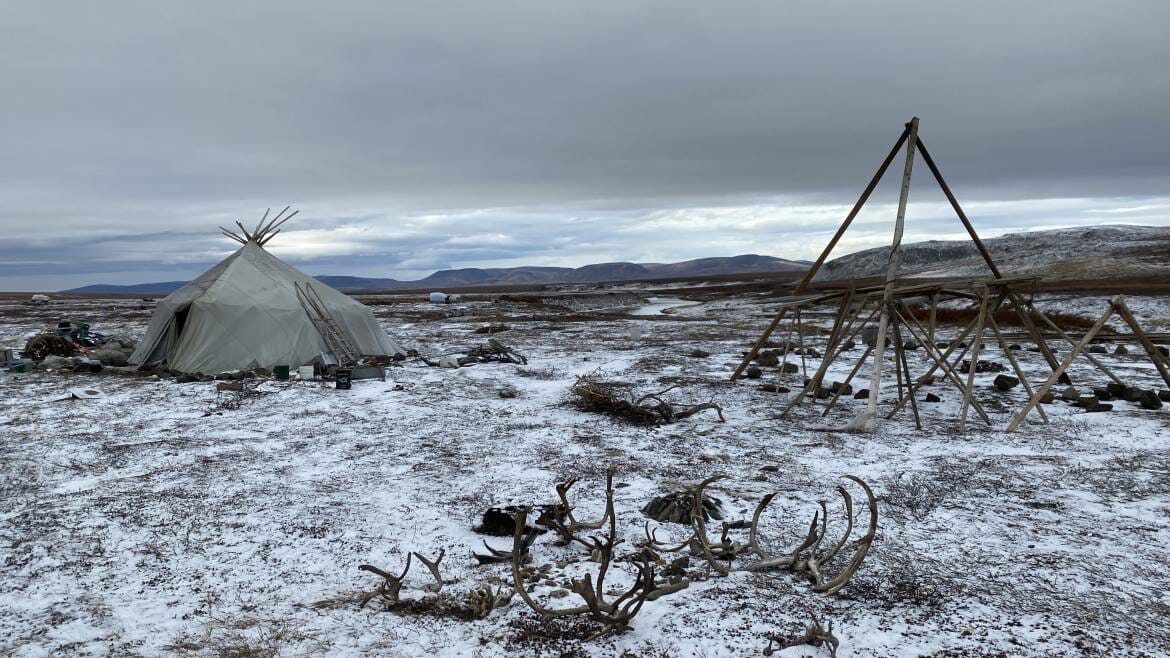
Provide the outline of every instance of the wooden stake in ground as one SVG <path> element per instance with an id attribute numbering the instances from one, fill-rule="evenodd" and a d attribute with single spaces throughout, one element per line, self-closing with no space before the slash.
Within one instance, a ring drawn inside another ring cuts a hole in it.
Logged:
<path id="1" fill-rule="evenodd" d="M 875 348 L 875 357 L 867 407 L 868 420 L 865 427 L 866 431 L 872 431 L 878 401 L 886 338 L 890 319 L 890 312 L 900 255 L 900 245 L 904 230 L 905 216 L 914 157 L 914 147 L 917 141 L 918 120 L 916 116 L 910 123 L 906 157 L 900 194 L 893 241 L 885 278 L 885 289 L 883 294 L 882 309 Z"/>
<path id="2" fill-rule="evenodd" d="M 1002 352 L 1009 361 L 1016 375 L 1029 398 L 1032 396 L 1033 392 L 1032 388 L 1022 370 L 1013 352 L 1009 347 L 998 325 L 993 316 L 988 316 L 988 323 L 992 329 Z M 1042 406 L 1036 407 L 1044 423 L 1048 423 L 1049 420 Z"/>
<path id="3" fill-rule="evenodd" d="M 967 384 L 959 419 L 959 430 L 964 431 L 966 418 L 974 390 L 974 382 L 977 371 L 979 353 L 982 346 L 982 340 L 987 314 L 988 290 L 982 289 L 981 301 L 969 364 Z"/>
<path id="4" fill-rule="evenodd" d="M 1091 327 L 1065 358 L 1037 390 L 1021 410 L 1013 419 L 1006 428 L 1006 432 L 1012 432 L 1017 429 L 1029 412 L 1052 387 L 1071 364 L 1075 358 L 1102 328 L 1110 317 L 1116 312 L 1119 303 L 1124 305 L 1123 296 L 1119 296 L 1110 303 L 1109 308 Z"/>
<path id="5" fill-rule="evenodd" d="M 1121 296 L 1111 303 L 1117 313 L 1130 328 L 1143 346 L 1155 365 L 1167 386 L 1170 388 L 1170 360 L 1158 350 L 1142 329 Z"/>

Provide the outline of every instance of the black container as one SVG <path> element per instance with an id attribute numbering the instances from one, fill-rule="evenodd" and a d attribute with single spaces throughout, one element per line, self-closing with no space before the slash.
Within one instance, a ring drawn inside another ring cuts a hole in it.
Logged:
<path id="1" fill-rule="evenodd" d="M 338 368 L 335 373 L 335 388 L 342 390 L 350 390 L 352 382 L 352 370 L 347 368 L 346 369 Z"/>

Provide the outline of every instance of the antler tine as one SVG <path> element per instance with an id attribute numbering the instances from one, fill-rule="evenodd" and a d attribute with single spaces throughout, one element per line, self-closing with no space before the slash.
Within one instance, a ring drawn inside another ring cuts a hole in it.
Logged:
<path id="1" fill-rule="evenodd" d="M 716 474 L 705 479 L 698 484 L 690 488 L 692 499 L 691 521 L 695 538 L 699 543 L 704 557 L 708 564 L 721 575 L 725 576 L 730 573 L 730 567 L 720 564 L 713 554 L 706 532 L 705 520 L 703 515 L 702 502 L 703 493 L 708 485 L 727 476 L 720 474 Z"/>
<path id="2" fill-rule="evenodd" d="M 645 524 L 645 531 L 648 543 L 653 549 L 671 553 L 678 552 L 689 546 L 691 541 L 695 536 L 693 530 L 691 535 L 685 539 L 682 543 L 677 546 L 672 548 L 665 544 L 658 541 L 656 537 L 656 529 L 651 529 L 648 520 Z"/>
<path id="3" fill-rule="evenodd" d="M 844 546 L 847 542 L 852 533 L 854 524 L 853 513 L 853 503 L 852 498 L 848 491 L 842 486 L 838 486 L 837 489 L 843 500 L 847 525 L 845 530 L 841 537 L 834 547 L 822 558 L 818 560 L 821 564 L 825 564 L 831 561 Z"/>
<path id="4" fill-rule="evenodd" d="M 850 581 L 866 556 L 876 535 L 878 517 L 877 502 L 871 488 L 861 479 L 852 475 L 845 475 L 844 477 L 858 484 L 866 494 L 870 516 L 867 533 L 850 545 L 858 547 L 843 571 L 830 581 L 815 585 L 813 590 L 827 594 L 833 594 L 840 590 Z"/>
<path id="5" fill-rule="evenodd" d="M 526 590 L 520 564 L 520 555 L 522 551 L 522 537 L 527 517 L 527 511 L 522 509 L 515 513 L 513 517 L 515 526 L 513 535 L 512 566 L 513 584 L 515 592 L 535 611 L 543 617 L 559 617 L 586 613 L 590 611 L 588 606 L 579 606 L 574 608 L 556 609 L 546 608 L 535 602 Z"/>
<path id="6" fill-rule="evenodd" d="M 434 589 L 435 592 L 441 591 L 444 583 L 440 573 L 439 566 L 445 554 L 445 549 L 441 548 L 437 556 L 433 561 L 429 560 L 421 554 L 417 552 L 412 553 L 428 568 L 436 581 L 437 585 Z"/>
<path id="7" fill-rule="evenodd" d="M 757 506 L 754 512 L 749 530 L 749 540 L 748 547 L 758 556 L 762 559 L 770 559 L 767 554 L 758 543 L 758 527 L 759 519 L 774 497 L 776 493 L 768 493 L 760 502 Z"/>

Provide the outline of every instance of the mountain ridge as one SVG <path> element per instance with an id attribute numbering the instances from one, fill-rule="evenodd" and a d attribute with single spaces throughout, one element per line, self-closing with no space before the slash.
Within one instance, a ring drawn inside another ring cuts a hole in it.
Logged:
<path id="1" fill-rule="evenodd" d="M 615 262 L 591 264 L 576 268 L 562 267 L 520 266 L 508 268 L 463 268 L 439 270 L 422 279 L 406 281 L 389 278 L 377 278 L 342 275 L 319 275 L 314 278 L 336 289 L 348 292 L 362 292 L 399 289 L 471 287 L 481 285 L 502 285 L 594 283 L 641 279 L 672 278 L 729 274 L 805 271 L 810 263 L 754 254 L 728 257 L 710 257 L 672 263 L 649 263 Z M 161 282 L 123 285 L 109 284 L 92 284 L 59 292 L 74 294 L 115 293 L 120 294 L 168 294 L 188 283 L 184 281 Z"/>

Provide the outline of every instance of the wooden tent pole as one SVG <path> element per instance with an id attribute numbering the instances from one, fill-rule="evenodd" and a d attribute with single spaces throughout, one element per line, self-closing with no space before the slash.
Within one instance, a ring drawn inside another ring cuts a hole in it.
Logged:
<path id="1" fill-rule="evenodd" d="M 988 290 L 983 287 L 977 324 L 973 341 L 969 363 L 968 375 L 965 394 L 959 417 L 959 430 L 964 432 L 968 409 L 970 405 L 974 389 L 974 382 L 977 371 L 979 354 L 982 346 L 982 341 L 987 315 Z"/>
<path id="2" fill-rule="evenodd" d="M 831 363 L 836 360 L 844 350 L 845 344 L 859 333 L 868 321 L 877 313 L 877 308 L 845 338 L 827 347 L 821 363 L 814 375 L 798 394 L 785 408 L 778 417 L 785 418 L 792 408 L 800 404 L 805 396 L 818 387 Z M 846 327 L 846 331 L 850 330 L 852 323 Z"/>
<path id="3" fill-rule="evenodd" d="M 1017 360 L 1008 345 L 998 325 L 993 316 L 988 316 L 988 322 L 1000 346 L 1001 350 L 1011 365 L 1017 377 L 1024 388 L 1029 398 L 1033 395 L 1033 390 Z M 1037 406 L 1036 408 L 1044 422 L 1048 424 L 1049 420 L 1042 406 Z"/>
<path id="4" fill-rule="evenodd" d="M 899 389 L 901 398 L 903 375 L 904 372 L 905 390 L 906 395 L 909 399 L 914 417 L 916 429 L 922 430 L 920 417 L 914 396 L 913 383 L 907 361 L 905 347 L 903 343 L 898 320 L 893 320 L 894 338 L 897 350 L 897 360 L 901 366 L 901 370 L 896 369 L 899 374 Z M 905 403 L 900 398 L 898 408 Z"/>
<path id="5" fill-rule="evenodd" d="M 904 231 L 906 206 L 907 206 L 919 121 L 915 116 L 910 122 L 907 142 L 906 155 L 892 245 L 887 268 L 876 344 L 874 364 L 867 406 L 869 420 L 865 429 L 872 431 L 878 399 L 887 333 L 895 283 L 901 250 L 900 246 Z"/>
<path id="6" fill-rule="evenodd" d="M 935 367 L 931 369 L 930 373 L 939 368 L 960 393 L 966 396 L 966 390 L 961 379 L 950 364 L 946 362 L 946 354 L 940 357 L 933 346 L 929 346 L 926 350 L 927 356 L 935 363 Z M 991 425 L 991 419 L 976 398 L 971 398 L 971 405 L 987 425 Z M 921 337 L 915 333 L 905 316 L 897 312 L 897 317 L 912 335 L 921 342 Z M 910 319 L 922 330 L 921 324 L 910 314 Z M 947 355 L 954 349 L 953 345 L 950 351 L 949 349 Z"/>
<path id="7" fill-rule="evenodd" d="M 836 232 L 817 259 L 794 289 L 793 294 L 798 295 L 804 292 L 870 196 L 902 147 L 907 141 L 910 131 L 910 124 L 908 124 Z M 783 307 L 778 312 L 766 329 L 757 340 L 731 376 L 731 381 L 737 380 L 769 338 L 771 334 L 780 323 L 787 312 L 787 307 Z M 916 124 L 916 118 L 912 123 Z"/>
<path id="8" fill-rule="evenodd" d="M 1072 349 L 1069 354 L 1057 367 L 1031 397 L 1022 409 L 1013 419 L 1006 428 L 1006 432 L 1012 432 L 1017 429 L 1029 412 L 1052 387 L 1071 364 L 1075 358 L 1101 329 L 1117 309 L 1116 303 L 1123 302 L 1123 297 L 1119 296 L 1111 302 L 1109 307 L 1082 338 Z"/>
<path id="9" fill-rule="evenodd" d="M 1170 388 L 1170 370 L 1165 363 L 1170 360 L 1162 354 L 1144 332 L 1126 304 L 1122 298 L 1119 297 L 1111 303 L 1118 314 L 1134 333 L 1147 352 L 1166 384 Z"/>
<path id="10" fill-rule="evenodd" d="M 976 232 L 972 224 L 961 207 L 926 148 L 921 139 L 916 137 L 917 147 L 924 161 L 938 183 L 975 245 L 996 279 L 1003 279 L 1002 275 L 992 259 L 988 250 Z"/>
<path id="11" fill-rule="evenodd" d="M 1045 314 L 1032 304 L 1027 308 L 1043 321 L 1046 325 L 1052 329 L 1072 346 L 1076 345 L 1076 341 L 1057 325 Z M 1118 377 L 1112 370 L 1098 360 L 1089 352 L 1086 351 L 1082 354 L 1099 369 L 1117 384 L 1125 386 L 1125 382 Z"/>
<path id="12" fill-rule="evenodd" d="M 872 346 L 867 346 L 861 357 L 856 363 L 849 374 L 842 383 L 842 386 L 838 388 L 822 413 L 822 417 L 826 416 L 835 405 L 841 396 L 846 386 L 851 382 L 873 350 Z"/>

